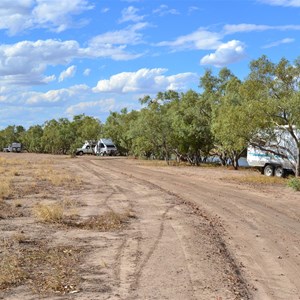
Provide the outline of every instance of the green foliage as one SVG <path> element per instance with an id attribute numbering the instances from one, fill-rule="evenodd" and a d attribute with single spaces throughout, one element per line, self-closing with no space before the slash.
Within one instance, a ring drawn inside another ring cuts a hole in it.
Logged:
<path id="1" fill-rule="evenodd" d="M 296 191 L 300 191 L 300 182 L 299 178 L 291 177 L 293 178 L 288 179 L 287 186 L 291 188 Z"/>
<path id="2" fill-rule="evenodd" d="M 126 108 L 123 108 L 120 113 L 115 112 L 111 112 L 105 123 L 103 130 L 104 136 L 112 139 L 116 145 L 120 153 L 124 155 L 133 153 L 132 149 L 132 145 L 133 141 L 130 132 L 130 128 L 132 123 L 137 119 L 139 112 L 135 111 L 128 112 Z"/>
<path id="3" fill-rule="evenodd" d="M 37 153 L 44 152 L 43 150 L 42 143 L 43 130 L 42 126 L 38 125 L 34 125 L 36 126 L 32 126 L 23 134 L 21 142 L 23 143 L 23 148 L 24 148 L 29 152 L 33 152 Z"/>
<path id="4" fill-rule="evenodd" d="M 11 125 L 4 129 L 5 130 L 0 131 L 0 149 L 2 149 L 10 144 L 14 142 L 20 142 L 23 134 L 25 131 L 24 127 L 19 125 L 20 126 L 13 125 Z"/>

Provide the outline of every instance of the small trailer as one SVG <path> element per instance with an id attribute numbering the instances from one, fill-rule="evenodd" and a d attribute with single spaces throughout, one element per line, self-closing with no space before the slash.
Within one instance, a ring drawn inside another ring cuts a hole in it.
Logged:
<path id="1" fill-rule="evenodd" d="M 98 141 L 94 149 L 95 154 L 97 155 L 104 156 L 108 155 L 110 156 L 117 155 L 117 148 L 111 139 L 105 139 L 103 138 Z"/>
<path id="2" fill-rule="evenodd" d="M 264 139 L 261 134 L 256 137 L 254 142 L 249 145 L 247 149 L 247 161 L 250 166 L 255 167 L 259 167 L 264 175 L 268 176 L 272 176 L 283 177 L 288 173 L 294 173 L 296 164 L 297 152 L 297 146 L 295 141 L 292 137 L 286 126 L 285 126 L 275 128 L 272 134 L 272 139 L 264 143 L 260 142 L 259 143 L 260 137 L 262 142 Z M 298 135 L 296 129 L 294 132 Z"/>

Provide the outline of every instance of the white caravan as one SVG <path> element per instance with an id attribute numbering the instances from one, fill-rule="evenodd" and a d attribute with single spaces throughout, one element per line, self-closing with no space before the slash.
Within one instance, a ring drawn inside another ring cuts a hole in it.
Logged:
<path id="1" fill-rule="evenodd" d="M 117 149 L 115 145 L 111 139 L 100 139 L 97 143 L 94 149 L 95 154 L 98 155 L 103 156 L 110 155 L 110 156 L 118 154 L 117 153 Z"/>
<path id="2" fill-rule="evenodd" d="M 247 161 L 250 166 L 256 167 L 260 167 L 264 175 L 268 176 L 272 176 L 283 177 L 287 173 L 294 172 L 296 164 L 297 150 L 296 144 L 290 133 L 287 131 L 287 127 L 284 126 L 274 129 L 274 139 L 271 141 L 263 145 L 253 143 L 247 147 Z M 300 133 L 295 131 L 297 135 Z"/>

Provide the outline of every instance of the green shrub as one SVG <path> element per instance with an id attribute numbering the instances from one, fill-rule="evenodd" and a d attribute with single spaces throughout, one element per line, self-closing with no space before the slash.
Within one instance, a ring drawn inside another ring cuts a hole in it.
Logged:
<path id="1" fill-rule="evenodd" d="M 298 178 L 292 177 L 294 178 L 290 178 L 287 183 L 288 187 L 290 187 L 296 191 L 300 191 L 300 179 Z"/>

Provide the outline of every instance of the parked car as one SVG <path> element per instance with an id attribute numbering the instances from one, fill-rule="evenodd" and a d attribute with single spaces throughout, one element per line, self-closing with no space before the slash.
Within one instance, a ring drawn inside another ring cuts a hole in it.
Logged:
<path id="1" fill-rule="evenodd" d="M 3 148 L 3 152 L 16 152 L 18 153 L 22 151 L 22 144 L 17 142 L 13 142 L 12 144 L 8 145 L 8 147 Z"/>
<path id="2" fill-rule="evenodd" d="M 81 155 L 79 156 L 86 154 L 95 154 L 94 150 L 95 146 L 98 143 L 95 141 L 86 141 L 82 147 L 81 148 L 77 148 L 76 153 L 76 155 Z"/>

